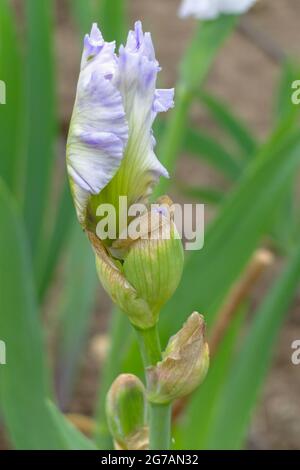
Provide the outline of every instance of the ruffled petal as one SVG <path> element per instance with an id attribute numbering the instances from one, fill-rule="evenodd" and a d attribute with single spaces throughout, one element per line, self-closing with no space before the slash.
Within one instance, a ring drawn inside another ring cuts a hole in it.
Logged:
<path id="1" fill-rule="evenodd" d="M 129 206 L 136 202 L 146 202 L 153 188 L 160 176 L 168 177 L 168 172 L 159 161 L 154 152 L 155 141 L 152 131 L 152 126 L 157 113 L 166 111 L 173 106 L 174 90 L 156 89 L 157 75 L 160 69 L 155 53 L 150 33 L 143 33 L 141 22 L 136 22 L 134 31 L 129 32 L 126 47 L 120 46 L 119 57 L 115 53 L 115 43 L 106 43 L 96 25 L 93 25 L 90 35 L 86 35 L 76 98 L 67 145 L 67 166 L 72 185 L 72 190 L 79 219 L 84 226 L 89 212 L 89 222 L 95 223 L 95 214 L 97 206 L 102 203 L 112 203 L 118 212 L 118 196 L 127 196 Z"/>
<path id="2" fill-rule="evenodd" d="M 129 32 L 126 47 L 121 46 L 119 54 L 119 72 L 117 85 L 122 95 L 129 128 L 129 137 L 121 167 L 100 198 L 101 201 L 114 201 L 114 194 L 128 196 L 128 205 L 138 202 L 146 202 L 160 176 L 168 177 L 168 172 L 160 162 L 154 152 L 155 139 L 153 138 L 152 129 L 153 122 L 158 112 L 167 111 L 173 104 L 174 90 L 156 90 L 157 73 L 161 70 L 155 56 L 150 33 L 143 33 L 141 23 L 137 21 L 134 31 Z"/>
<path id="3" fill-rule="evenodd" d="M 84 39 L 84 51 L 83 58 L 86 60 L 90 59 L 96 55 L 100 52 L 104 45 L 104 41 L 101 33 L 99 29 L 98 28 L 96 23 L 93 23 L 90 35 L 87 34 Z"/>
<path id="4" fill-rule="evenodd" d="M 169 109 L 174 107 L 174 89 L 157 89 L 155 93 L 155 97 L 153 105 L 153 110 L 155 113 L 164 112 L 168 111 Z"/>
<path id="5" fill-rule="evenodd" d="M 73 112 L 67 144 L 67 167 L 70 179 L 73 183 L 72 188 L 78 215 L 81 222 L 85 220 L 87 204 L 89 199 L 87 195 L 96 195 L 104 188 L 113 177 L 121 163 L 128 138 L 128 128 L 122 96 L 120 92 L 112 82 L 118 72 L 113 43 L 104 43 L 100 32 L 94 25 L 90 36 L 86 36 L 80 76 L 78 84 L 76 100 Z"/>

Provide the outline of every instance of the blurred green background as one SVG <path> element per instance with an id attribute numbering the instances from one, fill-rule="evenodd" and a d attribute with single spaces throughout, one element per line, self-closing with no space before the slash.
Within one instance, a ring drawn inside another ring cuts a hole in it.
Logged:
<path id="1" fill-rule="evenodd" d="M 206 381 L 187 402 L 175 405 L 173 424 L 174 446 L 179 449 L 276 448 L 299 448 L 300 409 L 299 404 L 300 368 L 291 363 L 291 342 L 300 338 L 299 303 L 300 260 L 298 171 L 300 160 L 299 108 L 291 103 L 291 83 L 300 77 L 298 64 L 300 4 L 297 0 L 263 0 L 240 20 L 228 16 L 202 25 L 194 20 L 180 20 L 177 16 L 179 1 L 171 0 L 0 0 L 0 79 L 6 82 L 6 105 L 0 105 L 0 338 L 6 343 L 7 365 L 0 365 L 0 448 L 35 449 L 86 449 L 111 447 L 103 407 L 106 390 L 120 370 L 141 374 L 142 368 L 138 350 L 126 318 L 112 308 L 96 277 L 92 252 L 75 219 L 65 171 L 65 142 L 78 78 L 82 39 L 93 21 L 98 21 L 105 38 L 121 43 L 135 20 L 142 19 L 145 30 L 151 31 L 158 58 L 163 68 L 159 83 L 169 88 L 177 84 L 176 108 L 156 124 L 157 152 L 172 174 L 171 187 L 162 182 L 158 192 L 167 192 L 178 202 L 202 202 L 206 204 L 206 239 L 203 251 L 186 253 L 186 266 L 180 287 L 161 315 L 160 332 L 163 345 L 194 309 L 206 315 L 213 352 L 210 371 Z"/>

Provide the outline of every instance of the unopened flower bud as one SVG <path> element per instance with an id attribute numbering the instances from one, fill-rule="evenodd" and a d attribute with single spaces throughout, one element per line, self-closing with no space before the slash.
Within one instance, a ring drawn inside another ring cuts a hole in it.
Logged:
<path id="1" fill-rule="evenodd" d="M 156 324 L 161 309 L 174 293 L 181 279 L 184 261 L 183 246 L 174 223 L 170 217 L 170 213 L 166 209 L 166 213 L 161 213 L 149 212 L 140 218 L 141 224 L 148 222 L 149 230 L 148 237 L 141 237 L 132 243 L 129 249 L 123 265 L 124 273 L 126 278 L 135 289 L 139 296 L 145 300 L 151 311 Z"/>
<path id="2" fill-rule="evenodd" d="M 116 448 L 127 450 L 138 449 L 140 450 L 147 447 L 148 443 L 148 430 L 146 426 L 146 406 L 145 391 L 143 383 L 134 375 L 130 374 L 121 374 L 113 383 L 107 395 L 106 406 L 106 413 L 110 431 L 114 439 Z"/>
<path id="3" fill-rule="evenodd" d="M 175 399 L 180 398 L 189 394 L 203 381 L 208 370 L 209 362 L 209 351 L 207 342 L 205 340 L 205 323 L 202 315 L 194 312 L 188 319 L 180 331 L 170 339 L 166 349 L 164 352 L 162 361 L 147 369 L 148 393 L 148 398 L 151 402 L 159 404 L 169 403 Z"/>
<path id="4" fill-rule="evenodd" d="M 159 206 L 157 210 L 150 211 L 132 220 L 128 228 L 128 238 L 120 237 L 108 250 L 95 234 L 89 232 L 89 237 L 95 250 L 97 271 L 102 284 L 113 300 L 128 316 L 132 324 L 139 329 L 147 329 L 152 327 L 157 323 L 160 310 L 173 294 L 177 287 L 181 278 L 184 261 L 183 248 L 182 243 L 173 221 L 170 208 L 166 206 Z M 123 263 L 116 258 L 124 259 Z"/>
<path id="5" fill-rule="evenodd" d="M 127 314 L 132 324 L 140 328 L 150 328 L 155 324 L 155 320 L 151 311 L 145 300 L 139 297 L 135 289 L 126 279 L 123 272 L 122 264 L 111 257 L 102 243 L 93 233 L 88 233 L 89 237 L 94 249 L 96 256 L 96 267 L 99 278 L 104 288 L 114 302 L 123 312 Z"/>

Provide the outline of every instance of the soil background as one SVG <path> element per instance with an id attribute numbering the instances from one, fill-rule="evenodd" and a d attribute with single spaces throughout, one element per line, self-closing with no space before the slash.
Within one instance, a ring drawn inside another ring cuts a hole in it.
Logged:
<path id="1" fill-rule="evenodd" d="M 261 0 L 243 19 L 251 34 L 245 34 L 245 30 L 237 30 L 224 46 L 207 80 L 208 89 L 225 100 L 242 119 L 246 122 L 259 138 L 263 138 L 268 132 L 272 123 L 273 96 L 280 74 L 281 65 L 279 59 L 284 53 L 297 59 L 300 55 L 300 0 Z M 300 338 L 300 296 L 299 294 L 287 317 L 276 346 L 273 364 L 263 389 L 249 432 L 248 447 L 252 449 L 300 449 L 300 366 L 294 366 L 291 362 L 291 342 Z M 131 20 L 142 19 L 145 29 L 152 32 L 158 59 L 163 67 L 161 78 L 162 86 L 173 87 L 176 81 L 178 62 L 196 25 L 194 20 L 179 20 L 175 14 L 180 0 L 128 0 Z M 58 0 L 56 4 L 56 53 L 61 123 L 66 124 L 70 117 L 78 74 L 80 57 L 80 48 L 78 44 L 78 37 L 65 0 Z M 70 410 L 89 415 L 93 409 L 99 370 L 98 359 L 103 356 L 106 342 L 105 331 L 109 314 L 109 301 L 102 292 L 96 306 L 86 353 L 87 358 L 78 381 L 76 396 L 70 406 Z M 205 165 L 197 163 L 183 155 L 178 165 L 177 177 L 194 185 L 201 183 L 209 184 L 213 183 L 226 188 L 226 182 Z M 274 269 L 267 273 L 253 291 L 251 301 L 254 306 L 259 302 L 267 286 L 272 280 L 279 260 Z M 194 118 L 198 125 L 210 130 L 213 126 L 203 111 L 196 110 Z M 3 438 L 0 442 L 0 449 L 8 448 Z M 62 151 L 61 160 L 63 166 L 64 155 Z M 15 0 L 15 4 L 19 7 L 21 3 Z M 248 372 L 255 374 L 255 370 Z"/>

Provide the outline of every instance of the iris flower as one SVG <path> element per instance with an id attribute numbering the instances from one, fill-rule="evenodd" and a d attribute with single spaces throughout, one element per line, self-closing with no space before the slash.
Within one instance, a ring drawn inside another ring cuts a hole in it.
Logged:
<path id="1" fill-rule="evenodd" d="M 121 46 L 117 55 L 115 42 L 105 42 L 97 25 L 93 24 L 90 35 L 86 34 L 76 97 L 67 144 L 67 168 L 78 218 L 82 226 L 94 232 L 96 221 L 95 215 L 97 207 L 104 203 L 111 203 L 118 210 L 119 196 L 127 196 L 129 205 L 140 202 L 146 203 L 154 185 L 160 176 L 168 177 L 168 173 L 154 153 L 155 140 L 152 133 L 153 122 L 158 113 L 166 111 L 173 106 L 174 89 L 156 89 L 157 75 L 160 69 L 155 53 L 150 33 L 143 33 L 141 22 L 136 22 L 134 30 L 129 32 L 126 46 Z"/>
<path id="2" fill-rule="evenodd" d="M 244 13 L 254 4 L 256 0 L 183 0 L 179 10 L 179 16 L 183 18 L 190 16 L 196 17 L 197 19 L 210 20 L 217 18 L 220 14 L 240 14 Z"/>
<path id="3" fill-rule="evenodd" d="M 152 125 L 158 113 L 166 111 L 173 106 L 174 89 L 156 89 L 157 74 L 160 70 L 155 54 L 150 34 L 143 32 L 141 22 L 136 22 L 134 31 L 129 32 L 126 45 L 120 47 L 119 54 L 115 53 L 115 42 L 105 42 L 96 24 L 92 26 L 90 36 L 86 34 L 76 97 L 67 144 L 67 167 L 73 197 L 79 222 L 87 233 L 95 252 L 98 275 L 105 289 L 114 301 L 129 317 L 131 322 L 140 329 L 150 328 L 157 322 L 160 309 L 175 291 L 181 277 L 183 265 L 183 248 L 168 208 L 158 208 L 154 214 L 156 222 L 151 225 L 147 224 L 153 213 L 148 204 L 151 193 L 160 176 L 168 177 L 168 173 L 154 153 L 155 141 L 152 131 Z M 123 240 L 123 227 L 117 224 L 121 217 L 124 221 L 124 209 L 119 207 L 120 197 L 126 197 L 126 211 L 134 204 L 142 203 L 146 208 L 144 213 L 132 221 L 126 212 L 125 222 L 128 226 L 138 221 L 145 235 L 151 234 L 150 240 L 142 240 L 140 236 Z M 116 216 L 116 238 L 106 239 L 99 230 L 97 209 L 104 204 L 114 208 Z M 165 232 L 169 237 L 162 237 Z"/>

